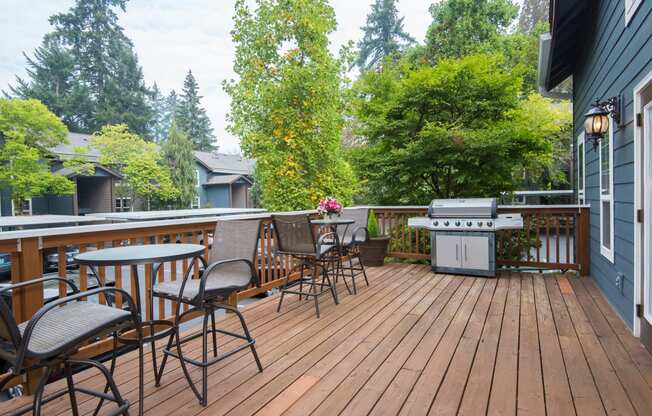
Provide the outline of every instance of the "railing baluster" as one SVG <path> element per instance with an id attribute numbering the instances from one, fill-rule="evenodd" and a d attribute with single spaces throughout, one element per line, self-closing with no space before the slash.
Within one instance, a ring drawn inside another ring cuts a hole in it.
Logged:
<path id="1" fill-rule="evenodd" d="M 79 270 L 79 288 L 82 292 L 88 290 L 88 284 L 87 267 L 84 265 L 80 265 Z M 86 252 L 86 245 L 84 244 L 80 244 L 79 247 L 79 252 L 82 253 Z M 86 298 L 81 299 L 86 301 Z"/>
<path id="2" fill-rule="evenodd" d="M 67 261 L 65 249 L 65 245 L 57 247 L 58 261 L 58 276 L 63 279 L 66 279 L 67 275 Z M 68 287 L 65 282 L 59 282 L 58 287 L 60 297 L 63 297 L 67 295 Z"/>
<path id="3" fill-rule="evenodd" d="M 114 266 L 114 273 L 115 287 L 121 289 L 123 288 L 122 277 L 122 266 Z M 122 294 L 116 292 L 115 299 L 115 304 L 117 308 L 122 308 L 123 304 Z M 112 243 L 112 247 L 120 247 L 120 241 L 115 239 Z"/>

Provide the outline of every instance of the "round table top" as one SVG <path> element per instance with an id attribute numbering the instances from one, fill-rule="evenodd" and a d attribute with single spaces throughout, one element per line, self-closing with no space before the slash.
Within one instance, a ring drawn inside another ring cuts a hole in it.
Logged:
<path id="1" fill-rule="evenodd" d="M 204 253 L 205 246 L 196 244 L 181 244 L 172 243 L 168 244 L 158 244 L 114 247 L 81 253 L 74 257 L 79 264 L 96 266 L 111 265 L 128 265 L 165 262 L 198 256 Z"/>
<path id="2" fill-rule="evenodd" d="M 355 221 L 351 219 L 336 218 L 330 219 L 326 218 L 324 219 L 317 219 L 311 220 L 312 225 L 313 224 L 320 225 L 346 225 L 353 224 Z"/>

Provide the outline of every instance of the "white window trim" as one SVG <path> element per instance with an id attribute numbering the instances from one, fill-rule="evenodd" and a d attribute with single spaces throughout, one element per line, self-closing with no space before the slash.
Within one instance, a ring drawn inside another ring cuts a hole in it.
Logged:
<path id="1" fill-rule="evenodd" d="M 614 215 L 614 169 L 613 161 L 614 149 L 614 125 L 613 120 L 610 116 L 609 132 L 606 138 L 602 138 L 609 140 L 609 159 L 610 163 L 609 168 L 609 178 L 610 184 L 609 195 L 602 195 L 602 151 L 601 147 L 598 148 L 599 154 L 599 167 L 598 171 L 599 175 L 599 194 L 600 230 L 600 254 L 612 263 L 614 263 L 615 220 Z M 604 236 L 603 205 L 603 201 L 610 201 L 610 240 L 609 248 L 605 246 L 603 240 Z"/>
<path id="2" fill-rule="evenodd" d="M 578 194 L 578 204 L 585 204 L 586 200 L 585 198 L 586 192 L 586 153 L 585 134 L 583 131 L 577 138 L 577 143 L 576 148 L 578 153 L 576 162 L 577 164 L 576 174 L 577 178 L 577 183 L 576 183 Z M 584 166 L 582 166 L 582 175 L 581 178 L 579 172 L 580 168 L 580 160 L 579 153 L 580 145 L 582 146 L 583 156 L 582 158 Z M 583 185 L 580 189 L 580 183 Z"/>
<path id="3" fill-rule="evenodd" d="M 625 18 L 626 26 L 628 26 L 636 12 L 640 6 L 642 4 L 643 0 L 625 0 Z"/>
<path id="4" fill-rule="evenodd" d="M 200 187 L 200 173 L 199 169 L 196 169 L 196 186 L 197 188 Z"/>
<path id="5" fill-rule="evenodd" d="M 197 195 L 191 203 L 191 209 L 197 209 L 201 208 L 201 199 L 199 195 Z"/>

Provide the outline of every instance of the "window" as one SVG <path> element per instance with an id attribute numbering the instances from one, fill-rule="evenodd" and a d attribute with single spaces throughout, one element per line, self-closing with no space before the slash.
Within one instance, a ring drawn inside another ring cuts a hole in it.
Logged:
<path id="1" fill-rule="evenodd" d="M 200 208 L 200 196 L 196 196 L 192 202 L 191 207 L 192 209 L 196 209 Z"/>
<path id="2" fill-rule="evenodd" d="M 626 25 L 628 25 L 635 14 L 637 10 L 641 4 L 643 0 L 625 0 L 625 15 Z"/>
<path id="3" fill-rule="evenodd" d="M 21 215 L 32 215 L 32 202 L 31 198 L 22 202 L 22 205 L 19 213 L 16 212 L 15 205 L 12 200 L 11 206 L 12 212 L 12 216 Z"/>
<path id="4" fill-rule="evenodd" d="M 613 263 L 614 259 L 614 215 L 613 192 L 613 139 L 614 135 L 613 120 L 610 118 L 610 126 L 608 134 L 600 141 L 599 163 L 600 169 L 600 230 L 601 254 Z"/>
<path id="5" fill-rule="evenodd" d="M 585 137 L 584 132 L 578 136 L 577 141 L 577 182 L 578 204 L 585 204 L 585 141 Z"/>
<path id="6" fill-rule="evenodd" d="M 131 197 L 119 197 L 115 199 L 115 211 L 118 212 L 127 212 L 131 210 Z"/>
<path id="7" fill-rule="evenodd" d="M 196 175 L 195 182 L 195 186 L 198 187 L 200 186 L 200 173 L 199 169 L 196 169 Z"/>

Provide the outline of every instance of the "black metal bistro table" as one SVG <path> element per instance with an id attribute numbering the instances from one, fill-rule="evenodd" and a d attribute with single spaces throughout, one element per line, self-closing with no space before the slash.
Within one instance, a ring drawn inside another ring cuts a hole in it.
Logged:
<path id="1" fill-rule="evenodd" d="M 343 252 L 341 242 L 339 239 L 338 227 L 344 226 L 344 230 L 341 235 L 346 235 L 349 226 L 355 223 L 355 221 L 351 219 L 346 219 L 338 217 L 333 217 L 331 218 L 316 219 L 310 220 L 311 224 L 319 226 L 321 228 L 327 228 L 338 237 L 335 239 L 337 252 L 337 260 L 336 271 L 334 280 L 336 285 L 341 271 L 342 275 L 342 279 L 350 295 L 352 292 L 344 276 L 344 272 L 342 266 L 342 262 Z"/>
<path id="2" fill-rule="evenodd" d="M 142 320 L 142 312 L 138 266 L 152 264 L 152 276 L 156 276 L 161 266 L 166 262 L 177 261 L 187 259 L 191 259 L 185 272 L 184 279 L 192 271 L 194 260 L 198 259 L 204 267 L 208 266 L 203 256 L 205 246 L 196 244 L 156 244 L 136 246 L 126 246 L 102 249 L 78 254 L 75 258 L 78 264 L 88 266 L 97 278 L 100 285 L 105 286 L 96 268 L 104 266 L 131 266 L 134 289 L 136 296 L 135 303 L 138 309 L 138 313 L 141 317 L 141 326 L 150 329 L 142 339 L 142 343 L 151 343 L 152 361 L 157 387 L 159 384 L 161 375 L 157 369 L 155 341 L 170 336 L 174 330 L 174 322 L 164 319 L 158 319 Z M 136 345 L 141 342 L 138 338 L 124 334 L 118 335 L 115 342 L 119 341 L 124 344 L 131 345 Z M 149 313 L 153 319 L 153 305 L 152 288 L 146 288 L 145 296 L 150 296 Z M 113 357 L 111 367 L 112 374 L 115 366 L 115 352 L 117 345 L 114 345 Z M 156 327 L 165 327 L 163 331 L 156 332 Z M 107 302 L 111 306 L 111 301 L 107 298 Z M 142 398 L 140 404 L 142 408 Z"/>

